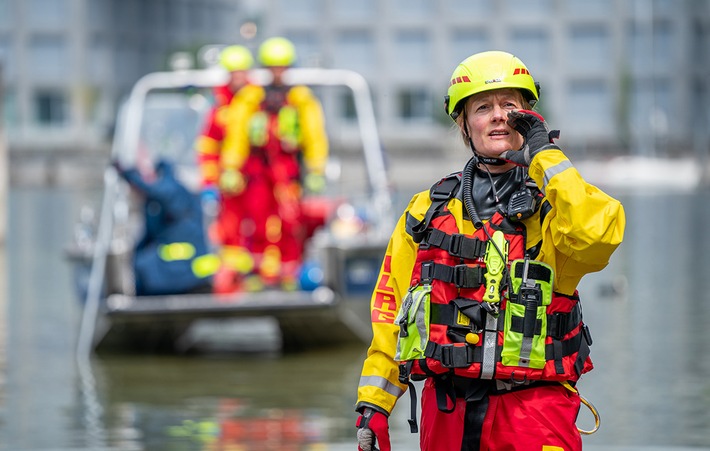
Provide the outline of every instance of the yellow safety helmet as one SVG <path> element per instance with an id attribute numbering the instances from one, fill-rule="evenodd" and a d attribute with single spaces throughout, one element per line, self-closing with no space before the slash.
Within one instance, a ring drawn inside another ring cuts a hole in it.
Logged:
<path id="1" fill-rule="evenodd" d="M 292 42 L 285 38 L 281 37 L 274 37 L 268 39 L 262 43 L 259 49 L 258 57 L 261 64 L 268 67 L 275 66 L 290 66 L 296 61 L 296 54 L 295 47 Z"/>
<path id="2" fill-rule="evenodd" d="M 472 55 L 461 62 L 453 72 L 445 99 L 445 110 L 454 120 L 459 115 L 463 105 L 462 101 L 469 96 L 486 91 L 505 88 L 512 88 L 519 89 L 530 105 L 534 105 L 539 99 L 539 87 L 522 61 L 510 53 L 499 51 L 488 51 Z"/>
<path id="3" fill-rule="evenodd" d="M 219 61 L 221 66 L 230 72 L 250 69 L 253 65 L 253 58 L 250 50 L 243 46 L 239 45 L 232 45 L 224 48 L 221 52 Z"/>

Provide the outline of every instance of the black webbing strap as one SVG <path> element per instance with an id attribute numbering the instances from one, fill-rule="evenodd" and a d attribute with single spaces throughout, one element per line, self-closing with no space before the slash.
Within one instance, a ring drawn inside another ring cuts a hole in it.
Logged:
<path id="1" fill-rule="evenodd" d="M 535 262 L 531 262 L 528 268 L 527 278 L 530 279 L 543 281 L 547 281 L 549 282 L 552 276 L 552 272 L 550 268 L 539 264 L 532 264 Z M 523 278 L 524 266 L 526 265 L 518 264 L 515 267 L 515 272 L 513 276 L 516 278 Z"/>
<path id="2" fill-rule="evenodd" d="M 478 266 L 470 267 L 464 264 L 452 266 L 436 263 L 433 261 L 422 262 L 421 275 L 421 280 L 424 282 L 435 279 L 454 284 L 457 288 L 479 288 L 485 281 L 484 276 L 486 269 Z"/>
<path id="3" fill-rule="evenodd" d="M 410 427 L 410 433 L 418 433 L 417 416 L 417 399 L 416 388 L 411 381 L 407 381 L 408 389 L 410 393 L 410 417 L 408 420 Z"/>
<path id="4" fill-rule="evenodd" d="M 460 326 L 457 321 L 459 311 L 478 325 L 482 324 L 482 313 L 480 309 L 481 304 L 475 301 L 464 298 L 456 298 L 448 304 L 444 304 L 432 303 L 430 307 L 430 324 L 438 324 L 456 327 Z M 582 322 L 582 312 L 580 304 L 576 304 L 569 313 L 558 312 L 547 315 L 547 335 L 555 340 L 560 341 L 566 335 L 574 330 Z M 514 331 L 522 332 L 522 324 L 518 324 L 517 318 L 522 321 L 521 317 L 513 317 L 512 327 Z M 536 327 L 536 334 L 540 334 L 541 324 L 539 320 Z M 504 322 L 500 321 L 498 325 L 498 330 L 503 330 Z M 499 314 L 504 315 L 505 309 L 501 309 Z"/>
<path id="5" fill-rule="evenodd" d="M 464 368 L 469 366 L 473 363 L 482 362 L 483 347 L 479 346 L 473 346 L 465 344 L 456 346 L 454 345 L 440 345 L 430 341 L 425 348 L 425 356 L 440 361 L 442 365 L 447 368 Z"/>
<path id="6" fill-rule="evenodd" d="M 559 312 L 547 315 L 547 335 L 560 340 L 567 334 L 576 328 L 582 321 L 582 310 L 581 306 L 578 302 L 569 313 L 563 313 Z"/>
<path id="7" fill-rule="evenodd" d="M 461 234 L 449 234 L 437 229 L 430 229 L 424 235 L 422 243 L 440 248 L 447 251 L 450 255 L 467 259 L 475 259 L 484 256 L 486 251 L 486 242 L 476 238 L 471 238 Z"/>
<path id="8" fill-rule="evenodd" d="M 452 413 L 456 407 L 456 392 L 453 380 L 449 375 L 445 374 L 434 378 L 434 383 L 438 409 L 445 413 Z M 451 407 L 449 407 L 449 403 L 451 403 Z"/>
<path id="9" fill-rule="evenodd" d="M 428 342 L 424 352 L 425 356 L 437 360 L 446 368 L 464 368 L 469 366 L 474 363 L 481 363 L 483 359 L 483 346 L 473 346 L 466 344 L 460 344 L 456 345 L 452 344 L 440 345 L 431 341 Z M 588 333 L 585 333 L 585 328 L 583 325 L 583 331 L 567 340 L 556 340 L 555 338 L 551 344 L 546 345 L 545 356 L 546 360 L 555 360 L 557 369 L 557 361 L 561 362 L 563 357 L 579 352 L 577 360 L 575 363 L 575 370 L 580 374 L 587 356 L 589 355 L 589 342 L 587 338 Z M 501 361 L 497 352 L 496 361 Z M 564 371 L 557 371 L 561 375 Z"/>
<path id="10" fill-rule="evenodd" d="M 420 243 L 424 238 L 429 225 L 435 214 L 439 212 L 457 192 L 460 183 L 461 173 L 456 173 L 448 176 L 433 185 L 430 190 L 430 198 L 432 202 L 429 207 L 424 217 L 421 222 L 408 213 L 406 217 L 406 230 L 416 243 Z"/>
<path id="11" fill-rule="evenodd" d="M 575 370 L 578 376 L 581 376 L 584 366 L 585 362 L 588 357 L 590 353 L 590 347 L 592 344 L 592 339 L 587 325 L 583 324 L 581 329 L 581 333 L 579 334 L 583 339 L 580 344 L 578 356 L 575 362 Z"/>

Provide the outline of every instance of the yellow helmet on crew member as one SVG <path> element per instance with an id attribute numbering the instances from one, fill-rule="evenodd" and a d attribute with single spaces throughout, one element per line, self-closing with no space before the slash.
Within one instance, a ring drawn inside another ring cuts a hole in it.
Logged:
<path id="1" fill-rule="evenodd" d="M 270 67 L 285 67 L 293 65 L 296 59 L 296 52 L 295 47 L 291 41 L 282 37 L 272 37 L 263 42 L 259 48 L 258 57 L 259 61 L 263 66 Z"/>
<path id="2" fill-rule="evenodd" d="M 232 45 L 224 48 L 220 53 L 219 64 L 228 71 L 232 72 L 235 71 L 249 70 L 253 65 L 253 57 L 249 49 L 240 45 Z"/>
<path id="3" fill-rule="evenodd" d="M 448 115 L 454 119 L 459 115 L 463 105 L 463 100 L 472 95 L 486 91 L 505 88 L 514 88 L 520 90 L 526 101 L 532 106 L 539 100 L 539 85 L 535 81 L 524 63 L 518 58 L 510 53 L 499 51 L 487 51 L 472 55 L 461 62 L 453 72 L 445 99 L 445 108 Z"/>

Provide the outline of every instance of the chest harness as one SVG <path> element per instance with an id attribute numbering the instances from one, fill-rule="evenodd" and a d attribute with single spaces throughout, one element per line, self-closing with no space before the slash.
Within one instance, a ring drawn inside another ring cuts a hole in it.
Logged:
<path id="1" fill-rule="evenodd" d="M 535 381 L 557 381 L 576 382 L 582 373 L 591 369 L 591 360 L 587 364 L 591 338 L 582 318 L 582 312 L 577 293 L 571 296 L 553 292 L 554 273 L 550 266 L 534 260 L 541 245 L 526 248 L 526 229 L 522 222 L 510 219 L 497 210 L 487 223 L 478 221 L 476 230 L 470 235 L 461 233 L 447 205 L 460 189 L 462 173 L 454 173 L 439 181 L 430 190 L 431 204 L 422 220 L 407 215 L 406 231 L 419 246 L 410 285 L 395 322 L 400 328 L 395 359 L 400 362 L 400 381 L 411 385 L 410 380 L 421 380 L 427 378 L 490 381 L 499 380 L 514 388 L 523 388 Z M 540 211 L 540 225 L 550 208 L 549 203 L 543 202 Z M 439 399 L 439 408 L 448 412 L 446 399 Z M 450 385 L 449 399 L 455 398 Z"/>
<path id="2" fill-rule="evenodd" d="M 251 145 L 260 148 L 277 145 L 280 151 L 288 153 L 296 152 L 301 140 L 301 133 L 297 109 L 288 102 L 289 86 L 267 86 L 265 89 L 264 98 L 260 105 L 260 109 L 251 116 L 249 123 L 249 140 Z"/>

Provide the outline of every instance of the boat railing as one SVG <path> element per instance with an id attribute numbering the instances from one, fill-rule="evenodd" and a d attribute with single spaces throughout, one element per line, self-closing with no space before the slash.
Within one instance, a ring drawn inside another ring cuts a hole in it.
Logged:
<path id="1" fill-rule="evenodd" d="M 285 76 L 288 83 L 315 86 L 331 86 L 348 88 L 352 92 L 356 117 L 362 146 L 365 165 L 372 196 L 370 202 L 376 220 L 371 231 L 373 238 L 387 237 L 392 227 L 391 208 L 392 202 L 385 162 L 375 119 L 370 90 L 367 82 L 361 74 L 349 70 L 309 68 L 295 68 L 286 72 Z M 125 167 L 131 167 L 137 163 L 136 151 L 139 147 L 146 100 L 151 91 L 162 89 L 209 88 L 226 82 L 227 74 L 219 70 L 205 69 L 168 72 L 157 72 L 145 75 L 135 84 L 119 114 L 112 151 L 112 160 Z M 97 323 L 106 281 L 106 270 L 115 231 L 115 205 L 121 198 L 122 181 L 115 166 L 108 166 L 104 174 L 104 191 L 91 263 L 91 267 L 77 345 L 77 358 L 83 365 L 88 362 L 95 344 Z M 257 83 L 267 83 L 269 78 L 268 70 L 258 69 L 252 73 Z"/>

